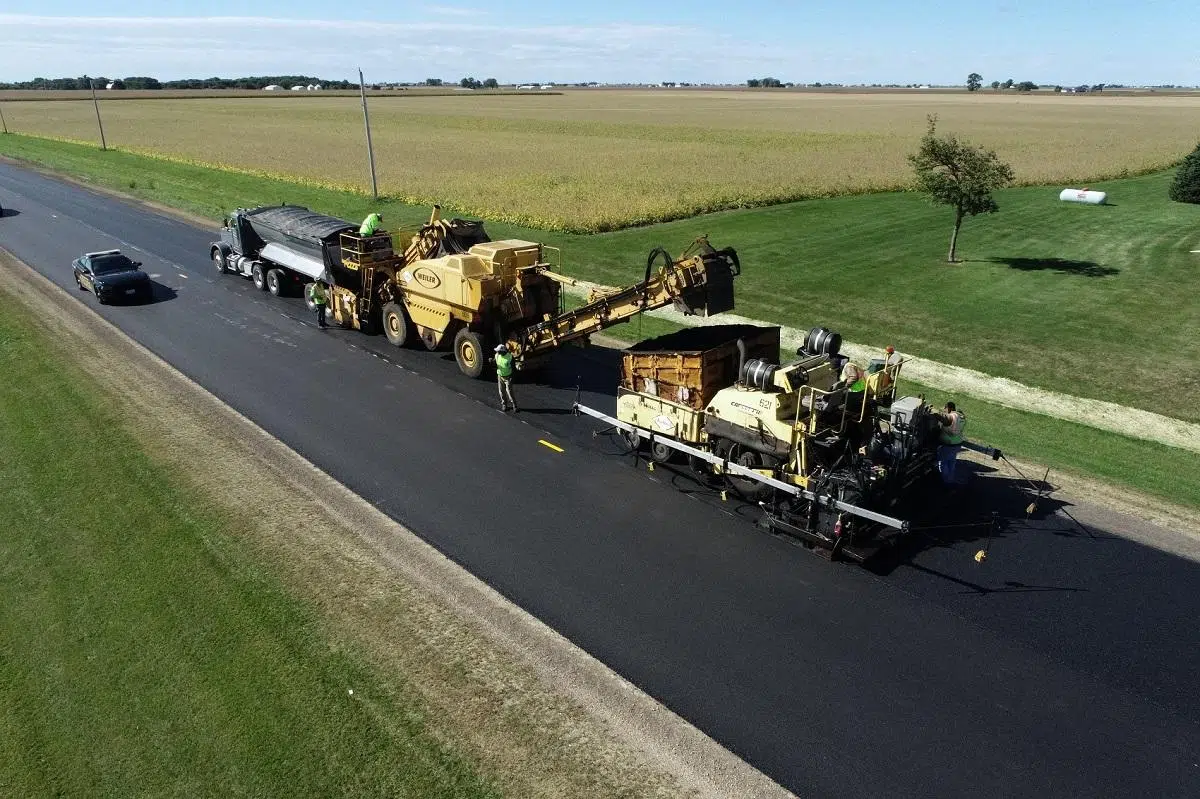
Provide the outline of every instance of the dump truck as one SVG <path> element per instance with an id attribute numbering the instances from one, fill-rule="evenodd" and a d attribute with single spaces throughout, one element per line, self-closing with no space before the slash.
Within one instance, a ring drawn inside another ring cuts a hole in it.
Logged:
<path id="1" fill-rule="evenodd" d="M 605 421 L 636 451 L 647 444 L 651 460 L 662 464 L 682 455 L 704 480 L 715 477 L 762 507 L 761 526 L 793 536 L 830 556 L 865 561 L 886 540 L 908 532 L 910 523 L 894 514 L 937 473 L 936 451 L 940 441 L 940 418 L 921 396 L 897 396 L 897 383 L 904 360 L 886 351 L 869 363 L 862 386 L 845 384 L 840 377 L 847 359 L 840 354 L 841 336 L 824 327 L 812 328 L 791 362 L 780 364 L 779 327 L 727 326 L 688 329 L 635 345 L 624 351 L 615 418 L 575 402 L 575 411 Z M 967 442 L 966 447 L 1000 458 L 1001 451 Z"/>
<path id="2" fill-rule="evenodd" d="M 304 207 L 283 205 L 236 210 L 225 219 L 220 240 L 210 246 L 210 256 L 219 274 L 232 273 L 251 279 L 256 287 L 277 296 L 297 291 L 307 284 L 319 280 L 331 282 L 331 272 L 341 261 L 339 249 L 341 234 L 354 231 L 358 227 L 347 221 L 315 213 Z"/>
<path id="3" fill-rule="evenodd" d="M 321 280 L 329 285 L 329 314 L 337 325 L 370 333 L 380 329 L 395 347 L 420 345 L 432 351 L 452 347 L 460 371 L 471 377 L 483 377 L 495 345 L 504 344 L 513 354 L 518 370 L 534 369 L 561 346 L 579 341 L 642 312 L 673 304 L 686 314 L 709 315 L 733 309 L 732 281 L 741 271 L 734 249 L 716 250 L 701 236 L 677 260 L 660 247 L 649 253 L 643 281 L 627 288 L 594 290 L 585 305 L 569 310 L 564 307 L 563 286 L 577 282 L 555 270 L 549 259 L 554 248 L 521 239 L 490 240 L 481 221 L 442 218 L 436 205 L 428 222 L 417 229 L 360 236 L 353 224 L 296 205 L 237 210 L 227 219 L 220 240 L 211 245 L 210 254 L 219 271 L 251 276 L 256 286 L 276 293 L 293 284 Z"/>

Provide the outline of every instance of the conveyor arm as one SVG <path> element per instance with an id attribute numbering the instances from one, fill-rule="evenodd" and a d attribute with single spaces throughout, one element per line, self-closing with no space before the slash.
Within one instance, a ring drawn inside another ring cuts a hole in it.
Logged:
<path id="1" fill-rule="evenodd" d="M 568 342 L 580 339 L 625 321 L 637 314 L 674 304 L 684 314 L 708 316 L 733 310 L 733 278 L 741 273 L 736 251 L 729 247 L 719 251 L 712 248 L 705 238 L 700 238 L 679 259 L 673 260 L 662 247 L 652 251 L 647 262 L 645 279 L 638 284 L 600 296 L 577 308 L 511 334 L 509 344 L 519 360 L 543 354 Z M 665 264 L 654 273 L 654 265 L 660 259 Z"/>

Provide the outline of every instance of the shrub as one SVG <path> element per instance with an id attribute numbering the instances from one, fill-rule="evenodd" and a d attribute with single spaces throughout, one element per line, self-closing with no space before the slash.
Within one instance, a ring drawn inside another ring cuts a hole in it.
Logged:
<path id="1" fill-rule="evenodd" d="M 1183 160 L 1169 189 L 1169 198 L 1174 201 L 1200 204 L 1200 144 Z"/>

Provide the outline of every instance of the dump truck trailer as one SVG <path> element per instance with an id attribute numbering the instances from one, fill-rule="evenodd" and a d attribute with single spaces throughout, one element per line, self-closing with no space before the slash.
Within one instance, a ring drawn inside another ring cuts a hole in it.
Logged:
<path id="1" fill-rule="evenodd" d="M 256 287 L 277 296 L 297 292 L 305 285 L 319 280 L 329 283 L 334 281 L 333 271 L 341 267 L 340 236 L 358 229 L 351 222 L 313 212 L 304 207 L 282 205 L 235 210 L 225 221 L 220 239 L 210 247 L 210 256 L 219 273 L 229 272 L 252 279 Z"/>

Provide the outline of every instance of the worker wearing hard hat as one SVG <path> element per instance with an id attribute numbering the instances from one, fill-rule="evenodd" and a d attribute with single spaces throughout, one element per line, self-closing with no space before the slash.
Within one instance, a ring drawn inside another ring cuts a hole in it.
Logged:
<path id="1" fill-rule="evenodd" d="M 964 414 L 957 409 L 954 402 L 947 402 L 941 415 L 941 423 L 942 427 L 940 436 L 941 444 L 938 448 L 937 455 L 942 482 L 947 485 L 953 485 L 957 483 L 956 476 L 956 458 L 963 445 L 966 420 Z"/>
<path id="2" fill-rule="evenodd" d="M 512 395 L 511 385 L 514 372 L 514 356 L 503 343 L 496 346 L 494 359 L 498 383 L 498 389 L 501 401 L 501 410 L 506 411 L 510 409 L 516 413 L 518 409 Z"/>
<path id="3" fill-rule="evenodd" d="M 359 231 L 359 235 L 365 237 L 375 235 L 379 229 L 383 219 L 382 215 L 377 213 L 370 213 L 364 220 Z"/>

